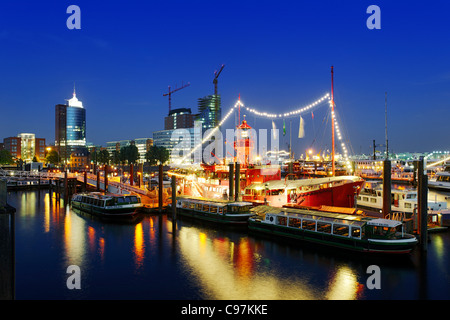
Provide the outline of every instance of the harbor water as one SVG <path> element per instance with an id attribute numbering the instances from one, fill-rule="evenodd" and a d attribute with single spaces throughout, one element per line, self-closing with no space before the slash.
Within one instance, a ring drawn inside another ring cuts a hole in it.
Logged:
<path id="1" fill-rule="evenodd" d="M 231 229 L 179 217 L 174 224 L 170 214 L 142 214 L 136 220 L 125 223 L 107 222 L 83 213 L 73 211 L 68 204 L 50 197 L 46 190 L 8 192 L 8 203 L 16 208 L 15 221 L 15 299 L 67 299 L 198 300 L 380 300 L 450 299 L 450 231 L 429 234 L 428 251 L 422 253 L 418 247 L 408 256 L 383 258 L 271 238 L 249 233 L 247 229 Z M 68 266 L 79 266 L 81 289 L 68 289 L 67 282 L 69 277 Z M 372 273 L 368 271 L 368 266 L 379 266 L 379 289 L 368 286 Z M 437 198 L 449 200 L 450 194 L 439 193 Z"/>

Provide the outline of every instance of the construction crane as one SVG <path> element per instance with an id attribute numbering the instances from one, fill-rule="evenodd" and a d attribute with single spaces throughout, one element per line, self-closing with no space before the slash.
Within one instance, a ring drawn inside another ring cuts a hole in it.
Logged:
<path id="1" fill-rule="evenodd" d="M 218 82 L 217 80 L 220 74 L 224 67 L 223 63 L 219 70 L 214 72 L 215 76 L 213 80 L 214 88 L 214 93 L 216 97 L 218 94 L 217 84 Z"/>
<path id="2" fill-rule="evenodd" d="M 174 90 L 171 90 L 171 86 L 168 86 L 168 92 L 162 95 L 164 96 L 168 96 L 169 98 L 169 114 L 171 111 L 171 97 L 172 93 L 176 93 L 175 92 L 180 90 L 190 85 L 189 81 L 187 84 L 183 85 L 179 88 L 176 87 Z"/>
<path id="3" fill-rule="evenodd" d="M 223 64 L 222 64 L 219 70 L 214 72 L 215 78 L 214 76 L 213 82 L 214 86 L 215 104 L 215 122 L 217 126 L 218 120 L 218 110 L 219 106 L 218 105 L 218 90 L 217 86 L 218 80 L 217 80 L 225 65 Z"/>

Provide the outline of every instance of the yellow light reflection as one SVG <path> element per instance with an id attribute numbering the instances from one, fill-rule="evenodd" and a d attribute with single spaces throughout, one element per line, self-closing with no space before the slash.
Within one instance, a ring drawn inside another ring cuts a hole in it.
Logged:
<path id="1" fill-rule="evenodd" d="M 238 245 L 231 241 L 220 244 L 211 245 L 206 233 L 199 233 L 198 229 L 185 227 L 179 230 L 179 238 L 180 252 L 186 264 L 190 266 L 189 269 L 207 295 L 206 299 L 223 300 L 258 300 L 262 299 L 273 300 L 306 299 L 318 299 L 317 295 L 308 288 L 308 284 L 301 279 L 283 278 L 270 274 L 270 271 L 255 273 L 254 267 L 248 261 L 252 251 L 248 242 L 242 240 Z M 215 249 L 216 245 L 222 248 L 218 253 Z M 229 244 L 227 249 L 222 247 L 224 243 Z M 238 252 L 240 248 L 243 250 L 242 254 Z M 236 258 L 235 264 L 233 261 L 235 254 Z M 220 252 L 225 249 L 228 253 Z"/>
<path id="2" fill-rule="evenodd" d="M 70 211 L 68 206 L 62 210 L 66 210 L 64 221 L 64 245 L 66 260 L 67 263 L 82 266 L 85 253 L 86 249 L 86 237 L 85 220 Z"/>
<path id="3" fill-rule="evenodd" d="M 135 231 L 134 246 L 135 264 L 138 268 L 142 267 L 143 263 L 144 255 L 145 248 L 144 250 L 144 237 L 142 223 L 136 224 Z"/>
<path id="4" fill-rule="evenodd" d="M 361 289 L 361 285 L 358 283 L 356 274 L 349 268 L 345 266 L 342 266 L 337 269 L 337 271 L 332 279 L 330 284 L 329 289 L 326 295 L 326 299 L 331 300 L 354 300 L 357 296 Z"/>
<path id="5" fill-rule="evenodd" d="M 49 195 L 49 193 L 46 193 L 44 197 L 44 230 L 47 234 L 50 230 L 50 218 L 51 210 L 50 201 L 52 201 L 52 200 Z"/>

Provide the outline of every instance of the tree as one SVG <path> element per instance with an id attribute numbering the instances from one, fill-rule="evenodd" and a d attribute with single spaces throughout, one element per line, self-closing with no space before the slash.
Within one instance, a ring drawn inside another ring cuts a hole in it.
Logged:
<path id="1" fill-rule="evenodd" d="M 46 162 L 51 164 L 56 165 L 59 163 L 59 157 L 58 153 L 54 150 L 53 150 L 48 153 L 45 159 Z"/>
<path id="2" fill-rule="evenodd" d="M 0 150 L 0 164 L 13 164 L 14 162 L 14 161 L 11 154 L 8 150 Z"/>
<path id="3" fill-rule="evenodd" d="M 101 164 L 109 164 L 110 156 L 108 151 L 106 150 L 101 150 L 98 155 L 98 162 Z"/>
<path id="4" fill-rule="evenodd" d="M 151 165 L 163 164 L 167 162 L 169 160 L 170 156 L 170 151 L 165 148 L 161 146 L 162 147 L 155 146 L 151 146 L 149 150 L 147 151 L 146 155 L 146 159 L 149 163 Z"/>
<path id="5" fill-rule="evenodd" d="M 118 150 L 113 150 L 112 152 L 112 156 L 111 160 L 113 164 L 118 165 L 119 165 L 121 161 L 120 156 L 120 151 Z"/>
<path id="6" fill-rule="evenodd" d="M 120 150 L 120 159 L 122 163 L 128 162 L 128 164 L 134 164 L 139 158 L 139 153 L 138 148 L 134 145 L 128 145 L 130 146 L 122 147 Z"/>

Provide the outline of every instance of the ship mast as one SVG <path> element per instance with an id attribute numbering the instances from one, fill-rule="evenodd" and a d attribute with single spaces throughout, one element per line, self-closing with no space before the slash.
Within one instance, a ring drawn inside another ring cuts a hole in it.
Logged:
<path id="1" fill-rule="evenodd" d="M 333 70 L 333 66 L 331 66 L 331 94 L 332 112 L 331 110 L 332 118 L 332 176 L 335 176 L 335 132 L 334 125 L 335 127 L 334 110 L 334 93 Z"/>

